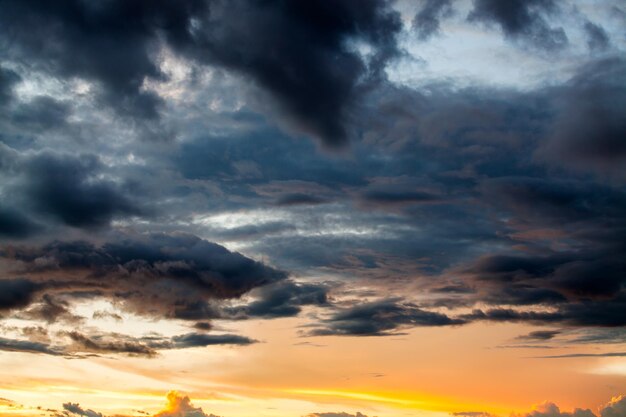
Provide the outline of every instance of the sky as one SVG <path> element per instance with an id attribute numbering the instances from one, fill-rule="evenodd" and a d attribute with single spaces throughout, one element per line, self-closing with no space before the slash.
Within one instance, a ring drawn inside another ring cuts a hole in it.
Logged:
<path id="1" fill-rule="evenodd" d="M 626 417 L 626 5 L 617 0 L 315 0 L 0 0 L 0 417 Z"/>

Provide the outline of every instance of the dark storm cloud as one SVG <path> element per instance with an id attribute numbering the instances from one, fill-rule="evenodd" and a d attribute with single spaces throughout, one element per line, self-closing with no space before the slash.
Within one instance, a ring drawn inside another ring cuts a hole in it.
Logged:
<path id="1" fill-rule="evenodd" d="M 539 148 L 536 154 L 537 159 L 559 164 L 573 170 L 592 171 L 624 177 L 626 173 L 623 168 L 626 155 L 626 59 L 613 57 L 600 60 L 587 65 L 574 77 L 569 81 L 557 97 L 558 114 L 554 121 L 548 141 Z"/>
<path id="2" fill-rule="evenodd" d="M 622 258 L 626 221 L 625 212 L 626 196 L 619 190 L 591 182 L 546 180 L 523 178 L 504 178 L 484 183 L 483 188 L 486 197 L 511 216 L 507 226 L 516 230 L 512 236 L 527 234 L 535 237 L 523 239 L 528 248 L 524 253 L 486 255 L 475 260 L 466 270 L 469 279 L 477 289 L 479 299 L 494 304 L 524 305 L 540 304 L 557 306 L 554 313 L 525 313 L 502 309 L 492 310 L 481 318 L 496 320 L 560 322 L 575 326 L 623 326 L 624 322 L 618 311 L 623 305 L 626 264 Z M 541 230 L 558 230 L 562 237 L 556 239 L 564 243 L 559 250 L 545 246 L 546 239 L 555 239 Z M 540 230 L 533 234 L 531 230 Z"/>
<path id="3" fill-rule="evenodd" d="M 312 336 L 325 336 L 329 335 L 348 336 L 385 336 L 397 334 L 397 331 L 411 327 L 460 325 L 466 322 L 461 319 L 453 319 L 441 313 L 426 311 L 411 303 L 404 302 L 399 299 L 387 299 L 383 300 L 358 304 L 354 306 L 340 309 L 328 318 L 322 320 L 317 328 L 313 328 L 308 334 Z"/>
<path id="4" fill-rule="evenodd" d="M 102 98 L 117 88 L 128 104 L 145 93 L 132 78 L 162 79 L 153 50 L 156 31 L 179 56 L 232 70 L 270 93 L 295 124 L 335 144 L 345 139 L 347 123 L 359 126 L 349 157 L 318 153 L 312 143 L 288 137 L 245 109 L 231 117 L 246 126 L 223 132 L 217 128 L 194 130 L 164 158 L 161 148 L 129 148 L 147 162 L 133 174 L 142 183 L 156 182 L 154 198 L 150 201 L 123 178 L 128 171 L 104 165 L 98 158 L 31 151 L 17 158 L 9 147 L 0 147 L 0 166 L 10 179 L 2 196 L 12 191 L 9 212 L 71 233 L 99 232 L 92 238 L 109 243 L 62 242 L 18 248 L 11 254 L 29 278 L 45 287 L 56 304 L 82 297 L 103 297 L 116 301 L 118 307 L 150 316 L 195 320 L 286 317 L 298 314 L 306 306 L 333 308 L 324 285 L 288 281 L 285 274 L 197 238 L 173 234 L 120 238 L 104 227 L 117 220 L 142 230 L 183 228 L 221 242 L 235 242 L 281 266 L 312 275 L 322 271 L 360 282 L 375 283 L 387 293 L 437 291 L 448 296 L 417 306 L 408 302 L 381 303 L 376 309 L 338 309 L 314 331 L 338 334 L 391 334 L 412 326 L 458 324 L 464 321 L 424 308 L 489 305 L 465 320 L 521 321 L 568 326 L 620 326 L 623 288 L 624 197 L 622 188 L 590 174 L 621 170 L 619 142 L 620 121 L 623 63 L 617 58 L 599 61 L 563 85 L 523 92 L 486 87 L 462 89 L 452 85 L 434 86 L 425 92 L 376 81 L 386 58 L 394 54 L 394 30 L 378 35 L 372 33 L 396 19 L 384 3 L 340 4 L 329 11 L 322 5 L 292 5 L 269 1 L 266 8 L 248 2 L 211 2 L 207 8 L 182 2 L 177 16 L 160 16 L 167 8 L 160 3 L 128 5 L 114 0 L 97 7 L 75 2 L 86 12 L 85 33 L 101 26 L 103 32 L 86 38 L 107 40 L 114 11 L 122 13 L 119 22 L 143 21 L 130 29 L 123 23 L 114 30 L 133 32 L 124 48 L 135 49 L 127 73 L 103 75 L 86 67 L 62 72 L 65 55 L 56 57 L 49 71 L 59 76 L 85 78 L 100 84 Z M 36 103 L 50 115 L 15 118 L 30 129 L 59 126 L 69 117 L 62 104 L 39 99 L 11 105 L 13 109 Z M 548 2 L 532 2 L 513 13 L 531 29 L 514 29 L 509 36 L 525 36 L 547 21 Z M 196 214 L 235 214 L 245 220 L 246 212 L 258 209 L 264 213 L 242 226 L 194 224 Z M 325 36 L 319 25 L 338 16 L 361 16 L 331 28 Z M 373 62 L 353 50 L 362 41 L 374 47 Z M 250 39 L 275 46 L 272 54 L 245 44 Z M 144 207 L 162 207 L 172 200 L 181 202 L 149 217 Z M 115 143 L 116 153 L 110 159 L 126 158 L 127 145 Z M 55 32 L 72 31 L 73 24 L 53 29 L 52 39 L 66 39 Z M 309 107 L 300 104 L 302 93 L 315 90 Z M 144 61 L 156 72 L 129 68 Z M 105 66 L 104 59 L 95 58 L 88 65 Z M 29 52 L 17 42 L 12 53 Z M 52 21 L 64 21 L 57 11 L 49 15 Z M 279 36 L 288 27 L 294 38 Z M 32 6 L 11 4 L 12 10 Z M 42 297 L 30 301 L 46 305 Z M 308 12 L 319 7 L 321 16 Z M 39 320 L 56 315 L 38 314 Z"/>
<path id="5" fill-rule="evenodd" d="M 127 191 L 114 182 L 96 178 L 102 172 L 102 165 L 99 159 L 92 155 L 84 155 L 76 157 L 51 153 L 41 153 L 29 159 L 24 165 L 26 179 L 22 189 L 15 192 L 23 192 L 28 200 L 39 213 L 49 215 L 70 226 L 79 227 L 101 227 L 109 224 L 112 219 L 118 216 L 130 216 L 142 214 L 142 210 L 131 201 Z"/>
<path id="6" fill-rule="evenodd" d="M 36 293 L 40 287 L 40 285 L 30 280 L 21 278 L 14 279 L 0 279 L 0 311 L 24 307 L 31 303 Z"/>
<path id="7" fill-rule="evenodd" d="M 0 66 L 0 108 L 1 108 L 13 99 L 13 87 L 22 79 L 15 71 Z"/>
<path id="8" fill-rule="evenodd" d="M 254 288 L 286 279 L 286 273 L 269 267 L 193 235 L 156 233 L 147 235 L 121 236 L 99 246 L 84 241 L 66 242 L 57 241 L 39 246 L 7 246 L 0 253 L 6 260 L 14 262 L 17 269 L 30 276 L 33 281 L 51 291 L 71 297 L 74 292 L 91 291 L 93 297 L 103 297 L 121 301 L 124 307 L 141 314 L 190 319 L 211 318 L 204 309 L 212 308 L 208 301 L 239 297 Z M 25 305 L 30 299 L 23 295 L 20 302 L 12 301 L 16 305 Z M 198 318 L 197 306 L 202 306 L 201 314 Z"/>
<path id="9" fill-rule="evenodd" d="M 71 107 L 69 103 L 57 100 L 49 96 L 38 96 L 27 102 L 20 102 L 8 116 L 13 124 L 20 126 L 23 129 L 29 129 L 39 131 L 45 131 L 56 128 L 66 126 L 68 117 L 71 115 Z"/>
<path id="10" fill-rule="evenodd" d="M 76 77 L 88 79 L 100 84 L 100 98 L 115 108 L 119 114 L 149 119 L 157 118 L 162 101 L 155 93 L 141 89 L 145 78 L 164 80 L 157 61 L 158 41 L 165 41 L 173 51 L 195 62 L 223 67 L 242 75 L 268 92 L 277 101 L 279 108 L 301 128 L 331 146 L 342 145 L 348 138 L 347 126 L 350 110 L 364 87 L 384 77 L 383 70 L 388 60 L 398 54 L 395 37 L 401 28 L 400 18 L 387 1 L 340 1 L 331 3 L 270 1 L 261 3 L 243 0 L 235 2 L 191 0 L 173 3 L 168 1 L 141 1 L 129 3 L 119 0 L 93 5 L 77 0 L 59 6 L 43 1 L 27 2 L 5 1 L 1 18 L 3 42 L 8 45 L 6 54 L 9 59 L 27 61 L 39 69 L 66 78 Z M 356 48 L 362 43 L 371 46 L 372 54 L 366 60 Z"/>
<path id="11" fill-rule="evenodd" d="M 294 226 L 275 233 L 269 221 L 267 234 L 255 218 L 251 224 L 258 232 L 251 246 L 278 264 L 300 271 L 329 271 L 390 288 L 418 280 L 420 290 L 435 291 L 439 288 L 460 288 L 451 299 L 435 299 L 429 306 L 467 307 L 486 302 L 494 309 L 493 320 L 523 320 L 579 326 L 614 326 L 621 321 L 613 311 L 620 304 L 625 264 L 620 258 L 626 229 L 626 199 L 618 183 L 606 182 L 586 162 L 564 157 L 553 144 L 558 120 L 568 124 L 570 108 L 585 105 L 585 95 L 576 94 L 584 85 L 607 93 L 597 95 L 599 111 L 617 115 L 622 107 L 611 90 L 621 91 L 622 60 L 612 57 L 584 67 L 568 82 L 527 92 L 490 88 L 451 89 L 433 86 L 429 95 L 391 85 L 380 86 L 369 95 L 360 118 L 364 132 L 360 141 L 354 143 L 352 157 L 343 159 L 316 154 L 310 143 L 303 141 L 289 143 L 267 128 L 229 138 L 213 137 L 186 143 L 174 162 L 191 181 L 222 177 L 242 209 L 275 203 L 279 196 L 297 193 L 324 197 L 333 203 L 313 206 L 281 206 Z M 236 161 L 253 161 L 259 175 L 246 181 L 256 193 L 245 187 L 237 188 Z M 590 115 L 578 121 L 594 132 L 597 121 Z M 565 153 L 574 135 L 559 135 Z M 517 305 L 532 310 L 538 305 L 534 314 L 518 315 Z M 565 166 L 582 170 L 583 175 L 561 169 Z M 546 308 L 554 309 L 551 314 L 539 315 Z M 607 166 L 598 158 L 597 167 Z"/>
<path id="12" fill-rule="evenodd" d="M 188 179 L 203 180 L 218 178 L 228 179 L 227 186 L 239 178 L 235 165 L 240 161 L 252 161 L 261 169 L 259 178 L 246 180 L 261 195 L 270 197 L 272 202 L 286 194 L 299 193 L 311 194 L 312 190 L 326 197 L 329 188 L 366 183 L 363 170 L 358 161 L 352 161 L 326 158 L 316 150 L 314 145 L 306 141 L 294 141 L 284 134 L 266 125 L 262 125 L 252 131 L 242 134 L 203 137 L 198 140 L 191 141 L 182 145 L 177 154 L 172 156 L 173 162 L 178 170 Z M 306 184 L 299 187 L 294 186 L 293 183 Z M 231 192 L 242 192 L 235 187 Z"/>
<path id="13" fill-rule="evenodd" d="M 150 2 L 131 2 L 115 1 L 95 6 L 78 0 L 72 0 L 61 5 L 40 1 L 31 2 L 3 1 L 3 13 L 0 19 L 3 27 L 2 40 L 8 47 L 4 55 L 13 59 L 29 61 L 36 69 L 48 71 L 61 77 L 81 77 L 100 84 L 102 99 L 113 107 L 121 114 L 131 114 L 137 117 L 152 118 L 157 116 L 160 99 L 153 93 L 142 91 L 141 87 L 145 77 L 158 78 L 162 76 L 157 65 L 150 56 L 154 49 L 154 37 L 159 27 L 168 28 L 174 37 L 185 31 L 190 9 L 195 8 L 192 2 L 173 3 L 162 1 L 152 7 Z"/>
<path id="14" fill-rule="evenodd" d="M 440 27 L 440 20 L 452 14 L 452 0 L 424 0 L 420 10 L 415 16 L 413 20 L 413 27 L 417 32 L 420 40 L 427 40 L 439 33 Z"/>
<path id="15" fill-rule="evenodd" d="M 497 308 L 485 310 L 476 309 L 472 313 L 461 315 L 460 318 L 469 321 L 484 320 L 498 322 L 527 322 L 542 325 L 552 325 L 559 324 L 574 327 L 626 327 L 626 319 L 623 312 L 626 307 L 626 294 L 622 293 L 610 299 L 603 299 L 594 301 L 586 300 L 559 304 L 554 311 L 524 311 L 508 308 Z"/>
<path id="16" fill-rule="evenodd" d="M 0 237 L 14 238 L 25 238 L 33 235 L 41 229 L 41 226 L 40 226 L 24 215 L 19 211 L 8 207 L 0 206 Z"/>
<path id="17" fill-rule="evenodd" d="M 563 28 L 552 28 L 546 19 L 546 15 L 557 12 L 558 4 L 552 0 L 512 0 L 508 1 L 492 0 L 474 0 L 474 7 L 467 18 L 471 20 L 497 24 L 507 36 L 517 39 L 522 39 L 534 45 L 547 50 L 558 50 L 568 45 L 568 39 Z"/>
<path id="18" fill-rule="evenodd" d="M 363 204 L 374 206 L 386 206 L 401 205 L 416 204 L 436 202 L 441 200 L 441 196 L 428 192 L 421 191 L 401 190 L 388 189 L 371 189 L 364 192 L 361 196 Z"/>
<path id="19" fill-rule="evenodd" d="M 244 74 L 272 94 L 278 101 L 281 108 L 305 131 L 321 138 L 326 145 L 339 146 L 347 140 L 347 118 L 361 88 L 383 76 L 382 70 L 387 61 L 398 53 L 395 38 L 401 27 L 399 15 L 389 7 L 389 2 L 368 0 L 357 3 L 350 1 L 340 1 L 329 4 L 314 2 L 293 2 L 271 1 L 260 4 L 253 2 L 214 2 L 215 13 L 223 14 L 222 19 L 211 19 L 194 33 L 195 40 L 202 48 L 196 52 L 198 58 L 207 60 Z M 372 47 L 372 55 L 367 63 L 355 48 L 360 41 Z"/>
<path id="20" fill-rule="evenodd" d="M 493 299 L 494 303 L 528 304 L 555 303 L 578 299 L 612 297 L 619 293 L 624 280 L 624 263 L 617 255 L 609 256 L 604 260 L 577 258 L 575 253 L 565 255 L 557 254 L 550 256 L 523 256 L 509 257 L 501 255 L 495 255 L 482 258 L 467 271 L 474 277 L 474 281 L 493 291 Z"/>
<path id="21" fill-rule="evenodd" d="M 515 215 L 521 227 L 526 224 L 536 227 L 543 226 L 562 226 L 585 225 L 595 226 L 608 237 L 612 234 L 614 242 L 622 231 L 621 226 L 626 225 L 626 215 L 623 211 L 626 207 L 626 193 L 618 187 L 613 187 L 591 181 L 548 179 L 519 176 L 517 177 L 503 177 L 483 181 L 480 187 L 485 199 L 495 207 L 504 209 Z M 604 216 L 611 222 L 611 227 L 606 227 L 597 217 Z"/>
<path id="22" fill-rule="evenodd" d="M 285 206 L 308 205 L 315 205 L 322 204 L 328 202 L 326 199 L 312 195 L 301 193 L 293 193 L 281 196 L 275 203 L 278 206 Z"/>
<path id="23" fill-rule="evenodd" d="M 587 38 L 587 45 L 591 51 L 604 51 L 609 48 L 610 43 L 610 39 L 608 35 L 602 26 L 596 24 L 590 21 L 586 21 L 584 27 Z"/>
<path id="24" fill-rule="evenodd" d="M 234 318 L 245 317 L 253 317 L 272 318 L 296 316 L 301 310 L 303 306 L 311 305 L 316 306 L 329 306 L 329 301 L 328 297 L 329 287 L 323 284 L 318 284 L 296 283 L 292 281 L 284 281 L 272 285 L 266 286 L 254 291 L 253 295 L 255 300 L 244 306 L 226 309 L 225 314 Z"/>

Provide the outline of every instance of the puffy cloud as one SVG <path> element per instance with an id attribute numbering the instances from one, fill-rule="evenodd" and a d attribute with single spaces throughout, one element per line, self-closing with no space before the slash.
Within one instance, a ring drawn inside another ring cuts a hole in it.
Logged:
<path id="1" fill-rule="evenodd" d="M 194 407 L 189 397 L 180 393 L 177 391 L 169 391 L 166 396 L 166 406 L 163 410 L 153 415 L 152 417 L 220 417 L 213 414 L 207 414 L 199 407 Z M 79 404 L 69 402 L 62 405 L 66 412 L 76 416 L 89 417 L 103 417 L 103 414 L 89 409 L 82 408 Z"/>
<path id="2" fill-rule="evenodd" d="M 576 409 L 573 413 L 565 412 L 561 412 L 558 406 L 553 403 L 547 402 L 537 406 L 531 412 L 517 416 L 511 416 L 514 417 L 597 417 L 589 410 Z"/>
<path id="3" fill-rule="evenodd" d="M 200 408 L 194 407 L 189 397 L 176 391 L 170 391 L 167 395 L 167 404 L 165 409 L 154 416 L 155 417 L 218 417 L 212 414 L 208 415 Z"/>
<path id="4" fill-rule="evenodd" d="M 600 410 L 600 417 L 620 417 L 626 415 L 626 396 L 619 396 L 615 397 L 605 406 Z"/>

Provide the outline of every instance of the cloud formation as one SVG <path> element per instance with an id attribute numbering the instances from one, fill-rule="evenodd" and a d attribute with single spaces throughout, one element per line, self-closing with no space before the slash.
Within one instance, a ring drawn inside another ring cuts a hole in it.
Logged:
<path id="1" fill-rule="evenodd" d="M 474 0 L 474 8 L 469 15 L 470 20 L 497 24 L 507 36 L 516 39 L 521 39 L 527 41 L 531 44 L 547 50 L 558 50 L 568 45 L 568 39 L 563 28 L 552 28 L 545 18 L 545 14 L 556 13 L 558 9 L 557 3 L 552 0 L 514 0 L 505 2 L 494 0 Z"/>
<path id="2" fill-rule="evenodd" d="M 82 78 L 98 84 L 100 99 L 121 115 L 156 120 L 164 103 L 158 95 L 142 88 L 145 79 L 166 80 L 157 58 L 159 43 L 164 41 L 171 51 L 197 64 L 223 67 L 243 76 L 269 93 L 283 113 L 304 131 L 321 139 L 328 146 L 339 146 L 348 140 L 347 122 L 353 106 L 364 88 L 382 77 L 385 64 L 398 53 L 395 38 L 401 27 L 399 16 L 386 1 L 361 1 L 357 7 L 352 1 L 339 1 L 331 5 L 271 1 L 262 6 L 253 1 L 186 0 L 175 5 L 167 1 L 111 2 L 96 7 L 77 0 L 60 7 L 52 6 L 45 2 L 24 3 L 17 1 L 5 2 L 1 23 L 6 29 L 1 33 L 11 45 L 6 54 L 12 59 L 30 60 L 32 67 L 62 78 Z M 372 47 L 372 53 L 366 60 L 357 48 L 360 42 Z M 57 48 L 44 48 L 40 42 L 44 38 L 55 44 Z"/>
<path id="3" fill-rule="evenodd" d="M 399 299 L 387 299 L 368 303 L 361 303 L 353 306 L 340 309 L 319 323 L 320 327 L 311 329 L 308 334 L 312 336 L 326 336 L 330 335 L 349 336 L 380 336 L 397 334 L 399 330 L 412 327 L 429 326 L 447 326 L 465 324 L 464 320 L 451 318 L 443 314 L 423 310 L 414 304 L 403 302 Z"/>
<path id="4" fill-rule="evenodd" d="M 20 274 L 29 276 L 29 280 L 2 282 L 15 288 L 14 292 L 8 294 L 5 304 L 24 304 L 35 287 L 42 287 L 56 292 L 67 293 L 82 290 L 92 291 L 95 296 L 120 298 L 129 309 L 142 314 L 170 317 L 187 318 L 196 304 L 216 300 L 239 297 L 253 288 L 282 280 L 287 277 L 286 273 L 269 267 L 226 249 L 219 245 L 188 234 L 159 234 L 120 236 L 104 244 L 96 245 L 85 241 L 65 242 L 57 241 L 39 246 L 11 246 L 3 248 L 1 255 L 5 260 L 12 261 Z"/>
<path id="5" fill-rule="evenodd" d="M 433 36 L 438 34 L 440 30 L 440 20 L 444 17 L 448 16 L 453 13 L 452 0 L 425 0 L 422 5 L 421 8 L 415 16 L 412 23 L 414 28 L 417 32 L 420 40 L 427 40 Z"/>
<path id="6" fill-rule="evenodd" d="M 518 414 L 514 413 L 509 417 L 622 417 L 626 411 L 626 397 L 618 396 L 612 399 L 605 405 L 599 408 L 599 414 L 596 414 L 590 410 L 577 408 L 572 412 L 563 412 L 556 404 L 548 402 L 535 406 L 532 410 L 526 413 Z M 189 397 L 177 391 L 171 391 L 167 393 L 165 409 L 157 413 L 152 417 L 219 417 L 212 414 L 206 414 L 201 408 L 193 406 Z M 65 403 L 63 406 L 64 410 L 71 414 L 86 417 L 103 417 L 102 414 L 92 410 L 84 410 L 79 404 Z M 368 417 L 360 412 L 353 414 L 344 412 L 320 412 L 308 414 L 304 417 Z M 455 412 L 450 415 L 461 417 L 497 417 L 493 415 L 485 412 Z"/>

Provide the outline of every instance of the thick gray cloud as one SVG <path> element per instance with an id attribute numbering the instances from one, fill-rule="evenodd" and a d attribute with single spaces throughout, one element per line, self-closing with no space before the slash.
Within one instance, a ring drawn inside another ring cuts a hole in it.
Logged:
<path id="1" fill-rule="evenodd" d="M 465 88 L 450 80 L 415 89 L 386 80 L 386 65 L 402 53 L 396 43 L 401 28 L 399 16 L 388 2 L 335 2 L 333 7 L 269 1 L 261 8 L 256 2 L 184 1 L 174 7 L 168 2 L 108 2 L 99 8 L 77 0 L 62 6 L 6 1 L 1 38 L 9 46 L 0 76 L 1 125 L 8 127 L 0 136 L 0 233 L 3 261 L 12 268 L 0 285 L 13 289 L 0 302 L 3 311 L 45 324 L 79 322 L 70 312 L 76 300 L 107 298 L 118 308 L 152 317 L 186 320 L 199 332 L 178 343 L 211 343 L 213 320 L 291 317 L 311 308 L 319 315 L 311 334 L 390 335 L 418 326 L 462 324 L 474 320 L 521 321 L 581 331 L 624 327 L 624 232 L 625 228 L 622 151 L 624 63 L 622 57 L 588 53 L 571 80 L 519 91 L 484 84 Z M 552 24 L 562 11 L 554 1 L 521 2 L 474 1 L 469 19 L 499 26 L 507 37 L 551 51 L 567 45 L 564 31 Z M 424 1 L 415 17 L 415 29 L 426 38 L 435 34 L 455 3 Z M 158 120 L 178 130 L 176 142 L 139 142 L 145 122 Z M 345 154 L 322 152 L 285 125 L 319 138 L 329 146 L 352 142 Z M 235 247 L 277 267 L 269 267 L 225 248 Z M 529 340 L 552 340 L 548 329 L 525 336 Z M 240 103 L 242 84 L 253 86 L 250 97 Z M 475 308 L 482 308 L 459 318 L 456 307 Z M 355 295 L 366 294 L 360 305 L 352 306 Z M 342 285 L 320 282 L 319 276 L 339 281 Z M 403 299 L 380 299 L 400 293 Z M 599 19 L 597 28 L 612 28 Z M 419 305 L 411 300 L 427 294 Z M 44 47 L 41 38 L 58 47 Z"/>
<path id="2" fill-rule="evenodd" d="M 22 238 L 34 235 L 37 232 L 42 228 L 17 210 L 10 208 L 0 206 L 0 237 L 17 238 Z"/>
<path id="3" fill-rule="evenodd" d="M 325 336 L 329 335 L 350 336 L 380 336 L 398 334 L 399 330 L 411 327 L 432 326 L 447 326 L 465 324 L 462 319 L 453 319 L 440 313 L 426 311 L 411 303 L 404 303 L 398 299 L 387 299 L 368 303 L 361 303 L 351 307 L 340 309 L 330 317 L 321 321 L 320 327 L 314 328 L 307 333 L 312 336 Z"/>
<path id="4" fill-rule="evenodd" d="M 0 311 L 27 306 L 33 299 L 37 291 L 41 286 L 37 283 L 27 279 L 19 278 L 12 279 L 0 279 Z"/>
<path id="5" fill-rule="evenodd" d="M 136 337 L 118 333 L 91 331 L 84 332 L 73 330 L 49 333 L 43 328 L 26 328 L 22 331 L 28 340 L 20 339 L 0 338 L 0 350 L 5 351 L 29 353 L 39 353 L 70 358 L 82 358 L 95 355 L 121 355 L 151 358 L 158 356 L 159 352 L 164 350 L 198 348 L 219 345 L 245 346 L 257 343 L 257 341 L 240 335 L 224 333 L 220 334 L 190 333 L 167 337 L 155 333 L 146 336 Z M 43 338 L 41 332 L 45 333 Z"/>
<path id="6" fill-rule="evenodd" d="M 15 85 L 19 82 L 21 78 L 15 71 L 2 67 L 0 67 L 0 108 L 7 104 L 13 97 L 13 89 Z"/>
<path id="7" fill-rule="evenodd" d="M 142 213 L 141 209 L 132 203 L 126 192 L 114 183 L 104 180 L 98 180 L 94 178 L 100 169 L 100 162 L 95 156 L 87 155 L 76 158 L 63 155 L 47 154 L 40 154 L 28 161 L 25 167 L 26 183 L 23 188 L 27 198 L 38 212 L 50 215 L 70 226 L 83 227 L 100 226 L 108 224 L 113 218 L 120 215 L 127 216 L 138 215 Z"/>
<path id="8" fill-rule="evenodd" d="M 549 50 L 555 50 L 565 47 L 568 43 L 568 39 L 563 28 L 554 28 L 549 25 L 546 15 L 557 11 L 558 4 L 552 0 L 512 0 L 508 1 L 490 0 L 474 0 L 474 7 L 468 18 L 472 20 L 497 24 L 508 37 L 526 40 L 536 46 Z"/>
<path id="9" fill-rule="evenodd" d="M 348 139 L 347 122 L 351 107 L 360 95 L 361 89 L 383 77 L 383 69 L 388 60 L 399 53 L 394 39 L 401 26 L 399 16 L 386 1 L 362 1 L 357 5 L 350 1 L 335 2 L 331 5 L 272 1 L 261 5 L 251 1 L 224 2 L 216 0 L 186 0 L 175 5 L 168 1 L 110 2 L 97 7 L 75 0 L 58 7 L 43 1 L 33 2 L 5 1 L 1 21 L 4 28 L 0 35 L 10 46 L 5 53 L 7 59 L 30 60 L 33 66 L 63 78 L 80 77 L 100 85 L 100 98 L 122 115 L 148 119 L 156 119 L 164 102 L 156 93 L 142 89 L 144 79 L 165 80 L 156 57 L 159 39 L 165 42 L 175 53 L 199 63 L 221 66 L 242 75 L 268 92 L 278 103 L 278 107 L 304 131 L 318 137 L 327 145 L 340 145 Z M 372 47 L 374 53 L 367 62 L 349 43 L 365 42 Z M 54 44 L 55 48 L 46 48 L 41 39 Z"/>
<path id="10" fill-rule="evenodd" d="M 439 33 L 440 27 L 440 22 L 441 18 L 448 16 L 453 12 L 452 8 L 453 0 L 425 0 L 421 6 L 421 8 L 415 16 L 413 20 L 413 28 L 417 31 L 418 37 L 422 40 L 426 40 Z"/>
<path id="11" fill-rule="evenodd" d="M 53 355 L 61 355 L 62 352 L 53 349 L 49 346 L 47 344 L 36 342 L 21 340 L 10 339 L 1 337 L 0 340 L 0 351 L 17 352 L 35 353 L 39 353 Z"/>
<path id="12" fill-rule="evenodd" d="M 585 31 L 587 36 L 587 45 L 591 51 L 605 51 L 610 45 L 610 40 L 608 35 L 606 31 L 600 26 L 590 21 L 587 21 L 584 26 Z"/>
<path id="13" fill-rule="evenodd" d="M 31 280 L 0 281 L 11 291 L 3 291 L 5 308 L 23 307 L 33 300 L 33 293 L 37 289 L 63 295 L 67 298 L 102 297 L 120 301 L 124 307 L 137 313 L 151 316 L 190 319 L 204 318 L 190 313 L 202 305 L 209 307 L 220 300 L 239 297 L 253 288 L 284 280 L 286 273 L 266 266 L 218 245 L 188 234 L 160 234 L 120 236 L 110 242 L 97 246 L 86 241 L 64 242 L 58 241 L 39 246 L 23 246 L 5 247 L 1 252 L 2 257 L 14 263 L 16 268 Z M 24 313 L 50 322 L 65 312 L 63 307 L 45 298 L 41 308 Z"/>
<path id="14" fill-rule="evenodd" d="M 322 284 L 298 284 L 291 281 L 283 281 L 276 284 L 263 287 L 255 291 L 254 300 L 245 306 L 226 309 L 225 313 L 226 317 L 230 316 L 234 318 L 247 317 L 260 317 L 267 318 L 288 317 L 297 315 L 301 310 L 302 306 L 310 305 L 321 306 L 326 306 L 330 305 L 328 298 L 329 287 Z"/>
<path id="15" fill-rule="evenodd" d="M 536 157 L 543 160 L 549 159 L 570 169 L 581 171 L 594 171 L 624 178 L 625 173 L 623 169 L 626 152 L 626 125 L 624 121 L 626 97 L 626 63 L 623 59 L 614 57 L 599 60 L 584 67 L 565 87 L 558 99 L 558 115 L 553 124 L 551 134 L 547 142 L 538 149 Z"/>

